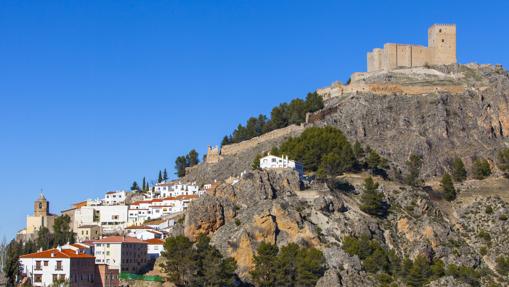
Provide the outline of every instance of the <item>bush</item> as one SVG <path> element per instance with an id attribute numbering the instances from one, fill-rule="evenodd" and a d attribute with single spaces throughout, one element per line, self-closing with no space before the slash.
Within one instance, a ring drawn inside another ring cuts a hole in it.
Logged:
<path id="1" fill-rule="evenodd" d="M 364 191 L 361 197 L 361 202 L 360 209 L 368 214 L 380 217 L 384 217 L 387 213 L 387 209 L 383 194 L 377 190 L 379 185 L 373 181 L 372 177 L 370 177 L 365 179 L 364 186 Z"/>
<path id="2" fill-rule="evenodd" d="M 498 273 L 505 276 L 509 275 L 509 256 L 500 256 L 496 258 L 496 269 Z"/>
<path id="3" fill-rule="evenodd" d="M 475 179 L 481 180 L 491 175 L 491 170 L 489 162 L 485 159 L 478 159 L 474 161 L 472 169 L 472 174 Z"/>
<path id="4" fill-rule="evenodd" d="M 312 127 L 305 130 L 299 137 L 290 139 L 281 144 L 280 148 L 274 150 L 275 154 L 283 154 L 287 155 L 291 158 L 301 162 L 307 170 L 314 171 L 320 170 L 321 174 L 330 176 L 339 174 L 345 171 L 349 171 L 353 170 L 357 163 L 351 145 L 341 131 L 330 126 L 325 128 Z"/>
<path id="5" fill-rule="evenodd" d="M 484 230 L 480 230 L 478 234 L 479 238 L 480 238 L 488 242 L 489 241 L 491 241 L 491 237 L 489 233 Z"/>
<path id="6" fill-rule="evenodd" d="M 452 201 L 457 198 L 456 197 L 456 191 L 453 183 L 452 178 L 448 173 L 445 173 L 442 178 L 441 182 L 441 186 L 443 193 L 444 198 L 448 201 Z"/>
<path id="7" fill-rule="evenodd" d="M 505 172 L 509 172 L 509 148 L 505 148 L 501 150 L 500 150 L 497 155 L 497 165 L 501 171 Z"/>
<path id="8" fill-rule="evenodd" d="M 467 172 L 464 165 L 463 161 L 459 157 L 455 157 L 452 163 L 451 170 L 451 174 L 455 182 L 460 182 L 464 181 L 467 177 Z"/>
<path id="9" fill-rule="evenodd" d="M 406 164 L 408 171 L 407 175 L 405 177 L 405 183 L 411 186 L 416 186 L 420 184 L 419 179 L 420 172 L 422 165 L 422 156 L 414 154 L 412 154 L 409 159 L 406 163 Z"/>
<path id="10" fill-rule="evenodd" d="M 446 275 L 451 276 L 458 280 L 471 285 L 472 286 L 480 286 L 479 280 L 481 276 L 481 274 L 473 268 L 461 265 L 450 264 L 447 268 L 446 273 Z"/>
<path id="11" fill-rule="evenodd" d="M 254 256 L 255 267 L 251 274 L 257 286 L 314 286 L 320 277 L 322 277 L 325 271 L 325 259 L 321 251 L 317 249 L 300 247 L 296 244 L 292 243 L 279 249 L 274 245 L 262 242 L 257 251 L 257 255 Z"/>

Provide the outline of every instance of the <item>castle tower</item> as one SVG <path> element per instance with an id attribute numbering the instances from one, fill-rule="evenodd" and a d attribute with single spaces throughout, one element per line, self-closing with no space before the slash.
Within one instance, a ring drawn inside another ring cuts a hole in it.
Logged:
<path id="1" fill-rule="evenodd" d="M 49 203 L 46 199 L 42 193 L 41 193 L 39 198 L 34 202 L 34 216 L 44 216 L 49 215 Z"/>
<path id="2" fill-rule="evenodd" d="M 456 25 L 452 24 L 436 24 L 431 26 L 428 30 L 428 46 L 431 50 L 431 65 L 437 65 L 452 64 L 457 62 L 456 55 Z"/>

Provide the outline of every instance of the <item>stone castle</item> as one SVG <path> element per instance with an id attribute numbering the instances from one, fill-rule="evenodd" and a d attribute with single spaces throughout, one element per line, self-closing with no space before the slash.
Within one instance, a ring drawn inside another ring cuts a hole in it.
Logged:
<path id="1" fill-rule="evenodd" d="M 444 65 L 456 63 L 456 26 L 453 24 L 434 24 L 428 30 L 428 47 L 418 45 L 404 44 L 386 43 L 383 48 L 376 48 L 367 54 L 367 72 L 383 70 L 390 70 L 407 67 L 420 67 L 430 65 Z"/>

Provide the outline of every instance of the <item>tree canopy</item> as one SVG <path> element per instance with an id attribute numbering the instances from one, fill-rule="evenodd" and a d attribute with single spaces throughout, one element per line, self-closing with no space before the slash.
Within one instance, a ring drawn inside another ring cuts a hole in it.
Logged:
<path id="1" fill-rule="evenodd" d="M 250 117 L 247 121 L 245 125 L 239 124 L 232 134 L 223 138 L 222 145 L 241 142 L 271 131 L 277 129 L 286 127 L 292 124 L 300 124 L 305 122 L 306 114 L 310 112 L 314 112 L 323 108 L 323 99 L 315 92 L 313 93 L 308 93 L 305 100 L 299 99 L 295 99 L 288 103 L 283 103 L 273 108 L 270 115 L 270 119 L 265 115 L 261 114 L 255 117 Z"/>

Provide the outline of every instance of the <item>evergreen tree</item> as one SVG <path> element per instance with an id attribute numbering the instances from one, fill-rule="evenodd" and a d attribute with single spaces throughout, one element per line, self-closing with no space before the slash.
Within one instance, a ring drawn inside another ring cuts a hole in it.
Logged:
<path id="1" fill-rule="evenodd" d="M 167 238 L 164 244 L 164 250 L 161 255 L 164 261 L 162 265 L 163 270 L 167 273 L 170 280 L 172 282 L 177 286 L 191 286 L 195 275 L 197 271 L 197 267 L 193 257 L 194 254 L 193 249 L 193 244 L 186 236 L 179 236 Z"/>
<path id="2" fill-rule="evenodd" d="M 463 182 L 467 177 L 467 172 L 464 165 L 463 161 L 458 157 L 457 157 L 453 159 L 452 166 L 452 176 L 455 182 Z"/>
<path id="3" fill-rule="evenodd" d="M 223 146 L 227 145 L 231 143 L 231 139 L 227 136 L 224 136 L 224 137 L 221 142 L 221 146 Z"/>
<path id="4" fill-rule="evenodd" d="M 257 154 L 252 163 L 251 168 L 254 170 L 260 169 L 260 159 L 262 158 L 262 154 Z"/>
<path id="5" fill-rule="evenodd" d="M 158 183 L 161 183 L 163 180 L 163 176 L 161 171 L 159 171 L 158 178 Z"/>
<path id="6" fill-rule="evenodd" d="M 135 180 L 132 184 L 130 189 L 132 190 L 130 191 L 139 191 L 140 189 L 140 188 Z"/>
<path id="7" fill-rule="evenodd" d="M 314 248 L 300 248 L 296 243 L 290 243 L 280 249 L 277 259 L 276 284 L 272 286 L 286 286 L 290 287 L 297 286 L 314 286 L 320 277 L 322 277 L 325 271 L 325 259 L 321 251 Z"/>
<path id="8" fill-rule="evenodd" d="M 447 201 L 453 201 L 456 197 L 456 191 L 453 183 L 452 178 L 448 173 L 445 173 L 442 178 L 441 183 L 441 185 L 444 197 Z"/>
<path id="9" fill-rule="evenodd" d="M 277 246 L 262 241 L 257 250 L 257 253 L 254 257 L 254 261 L 255 267 L 251 274 L 252 277 L 256 286 L 264 287 L 268 287 L 275 286 L 277 278 L 277 270 L 278 266 L 276 261 L 279 250 Z"/>
<path id="10" fill-rule="evenodd" d="M 19 257 L 22 253 L 22 245 L 15 240 L 12 240 L 7 246 L 6 253 L 6 257 L 5 264 L 3 267 L 3 271 L 4 275 L 7 279 L 7 286 L 16 286 L 18 282 L 17 281 L 18 276 L 21 270 L 20 271 Z"/>
<path id="11" fill-rule="evenodd" d="M 44 227 L 40 227 L 37 233 L 37 238 L 36 242 L 38 247 L 43 249 L 44 250 L 51 248 L 54 244 L 53 237 L 48 228 Z"/>
<path id="12" fill-rule="evenodd" d="M 186 157 L 186 161 L 187 167 L 191 167 L 197 165 L 199 162 L 199 156 L 198 152 L 194 149 L 192 149 L 188 154 Z"/>
<path id="13" fill-rule="evenodd" d="M 185 176 L 185 170 L 187 166 L 187 161 L 185 156 L 178 156 L 175 162 L 176 175 L 179 177 L 181 177 Z"/>
<path id="14" fill-rule="evenodd" d="M 472 174 L 475 179 L 481 180 L 491 175 L 491 168 L 489 162 L 485 159 L 480 158 L 474 161 L 472 169 Z"/>
<path id="15" fill-rule="evenodd" d="M 379 187 L 378 183 L 374 182 L 372 177 L 365 178 L 363 189 L 365 190 L 361 196 L 361 207 L 360 205 L 361 210 L 371 215 L 382 217 L 386 215 L 386 209 L 383 194 L 377 191 L 378 187 Z"/>
<path id="16" fill-rule="evenodd" d="M 68 243 L 74 243 L 75 238 L 75 234 L 72 231 L 70 225 L 71 220 L 69 216 L 65 214 L 55 218 L 54 223 L 53 230 L 54 228 L 54 244 L 62 246 Z"/>
<path id="17" fill-rule="evenodd" d="M 358 161 L 360 159 L 365 156 L 365 152 L 360 143 L 357 139 L 353 146 L 353 152 Z"/>
<path id="18" fill-rule="evenodd" d="M 167 181 L 168 180 L 168 176 L 166 168 L 165 168 L 163 172 L 163 181 Z"/>
<path id="19" fill-rule="evenodd" d="M 147 178 L 143 177 L 142 182 L 142 190 L 143 192 L 148 190 L 147 185 L 146 179 Z"/>
<path id="20" fill-rule="evenodd" d="M 412 154 L 406 164 L 408 171 L 408 173 L 405 178 L 405 183 L 411 186 L 417 186 L 419 183 L 419 178 L 420 172 L 422 165 L 422 156 Z"/>
<path id="21" fill-rule="evenodd" d="M 431 278 L 432 272 L 431 267 L 429 263 L 427 258 L 419 254 L 415 259 L 412 266 L 409 271 L 407 279 L 407 285 L 414 287 L 419 287 L 423 286 L 428 283 L 430 276 Z"/>

